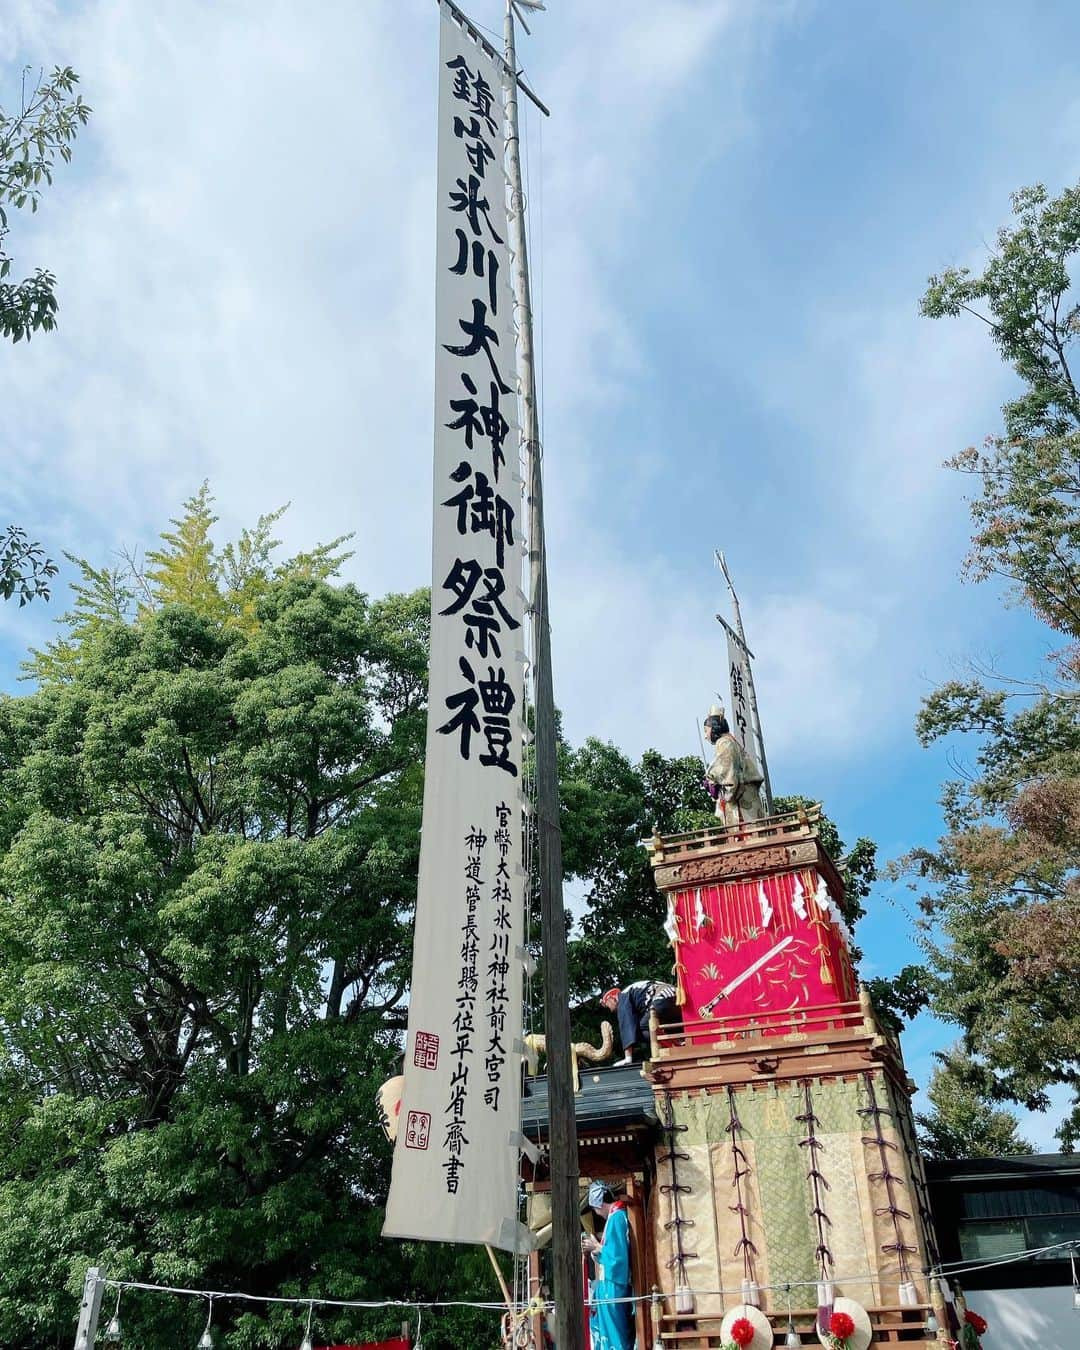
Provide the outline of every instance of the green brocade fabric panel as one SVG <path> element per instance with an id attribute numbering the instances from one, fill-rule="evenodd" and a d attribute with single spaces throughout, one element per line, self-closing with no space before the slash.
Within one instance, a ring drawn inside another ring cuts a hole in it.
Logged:
<path id="1" fill-rule="evenodd" d="M 699 1095 L 685 1100 L 681 1097 L 673 1098 L 674 1115 L 676 1123 L 688 1127 L 681 1137 L 682 1145 L 703 1146 L 715 1142 L 726 1142 L 728 1137 L 725 1131 L 728 1120 L 726 1096 L 716 1094 L 711 1096 Z"/>
<path id="2" fill-rule="evenodd" d="M 806 1128 L 795 1119 L 803 1110 L 803 1095 L 791 1084 L 743 1094 L 746 1104 L 740 1103 L 740 1120 L 754 1139 L 770 1271 L 773 1284 L 816 1280 L 818 1272 L 813 1253 L 817 1243 L 806 1177 L 808 1150 L 799 1147 Z M 797 1294 L 796 1303 L 810 1302 Z"/>
<path id="3" fill-rule="evenodd" d="M 868 1253 L 874 1244 L 873 1219 L 869 1216 L 864 1219 L 856 1175 L 856 1165 L 862 1166 L 862 1147 L 859 1136 L 846 1132 L 821 1135 L 824 1147 L 820 1155 L 820 1166 L 829 1183 L 825 1206 L 831 1220 L 828 1240 L 834 1263 L 832 1270 L 844 1294 L 864 1302 L 877 1300 L 870 1298 L 872 1287 Z"/>
<path id="4" fill-rule="evenodd" d="M 866 1106 L 865 1096 L 860 1091 L 858 1082 L 833 1081 L 826 1083 L 814 1083 L 811 1090 L 814 1110 L 820 1122 L 817 1128 L 819 1134 L 865 1134 L 862 1118 L 858 1114 L 859 1109 Z"/>
<path id="5" fill-rule="evenodd" d="M 763 1205 L 768 1261 L 774 1284 L 816 1280 L 818 1273 L 814 1257 L 816 1234 L 809 1212 L 805 1156 L 794 1136 L 769 1135 L 754 1141 L 758 1168 L 758 1183 Z"/>
<path id="6" fill-rule="evenodd" d="M 796 1084 L 774 1085 L 755 1090 L 739 1089 L 734 1096 L 744 1139 L 753 1142 L 754 1173 L 763 1211 L 760 1217 L 767 1250 L 761 1253 L 773 1284 L 817 1281 L 820 1272 L 815 1257 L 817 1230 L 810 1213 L 813 1204 L 807 1175 L 810 1151 L 799 1144 L 807 1135 L 807 1125 L 796 1118 L 805 1112 L 804 1090 Z M 842 1252 L 848 1274 L 866 1268 L 866 1247 L 860 1216 L 852 1147 L 864 1132 L 859 1110 L 864 1104 L 856 1082 L 837 1081 L 810 1085 L 813 1110 L 818 1119 L 815 1132 L 824 1145 L 819 1165 L 833 1188 L 825 1193 L 825 1208 L 833 1224 L 826 1230 L 838 1261 Z M 726 1092 L 675 1101 L 676 1120 L 688 1127 L 683 1139 L 690 1145 L 728 1142 L 729 1105 Z M 813 1291 L 803 1289 L 798 1302 L 813 1302 Z M 727 1204 L 727 1197 L 717 1195 L 716 1204 Z"/>

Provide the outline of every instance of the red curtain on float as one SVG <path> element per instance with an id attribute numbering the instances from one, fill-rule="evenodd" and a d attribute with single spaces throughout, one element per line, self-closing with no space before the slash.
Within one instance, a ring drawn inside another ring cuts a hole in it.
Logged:
<path id="1" fill-rule="evenodd" d="M 741 1036 L 746 1025 L 760 1026 L 762 1035 L 787 1034 L 780 1014 L 828 1007 L 858 998 L 851 962 L 836 921 L 836 901 L 815 867 L 751 879 L 682 887 L 673 895 L 678 977 L 683 998 L 682 1018 L 692 1041 Z"/>

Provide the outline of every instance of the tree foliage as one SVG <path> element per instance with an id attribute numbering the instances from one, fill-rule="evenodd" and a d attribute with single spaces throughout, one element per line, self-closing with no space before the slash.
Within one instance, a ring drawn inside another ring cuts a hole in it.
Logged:
<path id="1" fill-rule="evenodd" d="M 41 267 L 18 283 L 9 280 L 13 260 L 6 247 L 10 227 L 9 212 L 27 207 L 36 213 L 44 185 L 50 185 L 57 156 L 67 163 L 78 131 L 88 120 L 91 110 L 74 90 L 79 78 L 70 67 L 56 68 L 46 80 L 40 72 L 36 79 L 28 82 L 29 70 L 24 68 L 17 111 L 9 113 L 0 105 L 0 336 L 18 342 L 39 330 L 50 331 L 56 324 L 55 276 Z M 9 525 L 0 536 L 0 598 L 7 600 L 18 595 L 20 607 L 35 598 L 49 599 L 49 582 L 58 570 L 37 543 L 30 542 L 21 528 Z"/>
<path id="2" fill-rule="evenodd" d="M 0 535 L 0 598 L 8 600 L 18 595 L 20 608 L 35 598 L 49 599 L 50 595 L 50 582 L 59 570 L 52 560 L 46 557 L 40 545 L 29 540 L 24 530 L 16 526 L 8 526 Z"/>
<path id="3" fill-rule="evenodd" d="M 44 187 L 51 184 L 57 157 L 68 163 L 78 131 L 87 123 L 91 110 L 75 91 L 79 76 L 69 67 L 56 67 L 46 79 L 42 74 L 31 80 L 29 68 L 24 68 L 18 108 L 10 113 L 0 105 L 0 334 L 16 342 L 29 339 L 36 330 L 50 331 L 55 327 L 57 307 L 54 275 L 41 267 L 18 283 L 8 280 L 13 260 L 7 250 L 11 210 L 38 209 Z"/>
<path id="4" fill-rule="evenodd" d="M 939 1056 L 927 1092 L 932 1110 L 916 1116 L 921 1148 L 928 1159 L 955 1160 L 976 1157 L 1006 1157 L 1034 1153 L 1032 1145 L 1018 1133 L 1019 1125 L 1014 1113 L 992 1105 L 985 1095 L 986 1072 L 956 1049 Z"/>
<path id="5" fill-rule="evenodd" d="M 424 592 L 373 600 L 335 578 L 346 540 L 281 560 L 275 511 L 219 548 L 212 497 L 204 484 L 144 558 L 132 553 L 105 567 L 75 558 L 73 601 L 54 639 L 27 661 L 33 692 L 0 699 L 0 1264 L 0 1343 L 12 1350 L 46 1350 L 69 1337 L 85 1266 L 100 1262 L 114 1277 L 293 1297 L 497 1298 L 484 1253 L 378 1239 L 391 1156 L 375 1121 L 374 1093 L 399 1056 L 406 1011 L 422 797 L 429 600 Z M 647 752 L 636 762 L 609 744 L 559 745 L 566 873 L 586 891 L 587 915 L 571 950 L 575 997 L 586 1000 L 605 984 L 668 971 L 671 960 L 643 839 L 714 824 L 698 760 Z M 124 1324 L 145 1350 L 195 1343 L 205 1311 L 199 1303 L 125 1294 Z M 295 1311 L 222 1303 L 214 1309 L 220 1344 L 235 1350 L 284 1350 L 300 1340 Z M 428 1348 L 494 1343 L 492 1314 L 455 1308 L 424 1319 Z M 826 843 L 849 882 L 848 920 L 857 919 L 873 873 L 873 848 L 862 840 L 849 852 L 826 822 Z M 397 1329 L 399 1311 L 323 1318 L 322 1340 L 378 1339 Z M 596 1008 L 579 1010 L 589 1030 Z"/>
<path id="6" fill-rule="evenodd" d="M 36 691 L 0 700 L 0 1264 L 0 1344 L 21 1350 L 67 1343 L 84 1266 L 100 1260 L 112 1275 L 173 1284 L 298 1295 L 434 1297 L 449 1277 L 463 1296 L 492 1296 L 491 1272 L 471 1255 L 421 1253 L 414 1244 L 376 1242 L 390 1159 L 373 1112 L 373 1091 L 391 1069 L 404 1023 L 422 791 L 428 601 L 424 592 L 372 601 L 351 586 L 331 583 L 335 545 L 275 565 L 269 518 L 220 554 L 210 542 L 210 497 L 196 495 L 142 568 L 94 569 L 87 564 L 61 638 L 35 657 Z M 176 1300 L 132 1299 L 126 1320 L 148 1348 L 194 1343 L 203 1309 Z M 214 1317 L 231 1348 L 296 1344 L 295 1313 L 220 1305 Z M 322 1323 L 330 1338 L 366 1338 L 400 1325 L 398 1311 L 364 1319 L 345 1314 Z M 490 1315 L 462 1313 L 428 1338 L 431 1345 L 478 1343 Z"/>
<path id="7" fill-rule="evenodd" d="M 1014 223 L 998 232 L 996 247 L 981 274 L 955 268 L 931 279 L 921 307 L 929 317 L 976 315 L 1019 378 L 1019 393 L 1003 406 L 1003 432 L 949 462 L 973 481 L 973 540 L 965 571 L 975 582 L 996 576 L 1010 583 L 1012 598 L 1065 640 L 1049 668 L 1024 679 L 983 672 L 944 685 L 925 701 L 916 725 L 923 744 L 964 735 L 976 743 L 973 768 L 943 788 L 946 833 L 936 849 L 915 849 L 895 869 L 914 876 L 927 917 L 928 949 L 935 976 L 934 1011 L 962 1028 L 964 1050 L 985 1070 L 987 1092 L 1035 1108 L 1045 1107 L 1050 1084 L 1071 1085 L 1078 1105 L 1058 1134 L 1070 1146 L 1080 1129 L 1080 1019 L 1075 1000 L 1080 958 L 1075 932 L 1080 909 L 1077 873 L 1080 849 L 1080 401 L 1071 368 L 1080 322 L 1072 276 L 1080 241 L 1080 189 L 1070 188 L 1054 198 L 1038 185 L 1013 195 Z"/>
<path id="8" fill-rule="evenodd" d="M 582 1036 L 592 1033 L 601 1015 L 592 999 L 603 989 L 642 978 L 668 977 L 673 957 L 663 928 L 667 904 L 655 887 L 646 843 L 655 833 L 672 834 L 715 826 L 716 820 L 702 785 L 702 762 L 695 756 L 669 758 L 650 749 L 636 762 L 612 744 L 590 738 L 577 748 L 560 746 L 560 784 L 565 872 L 573 884 L 584 889 L 585 907 L 579 934 L 569 944 L 571 996 L 578 1000 L 577 1023 Z M 823 846 L 837 864 L 846 888 L 844 915 L 853 927 L 865 912 L 863 905 L 875 876 L 875 845 L 862 838 L 848 851 L 831 819 L 823 817 L 820 828 Z M 815 804 L 810 797 L 790 796 L 776 799 L 777 812 L 804 810 Z"/>
<path id="9" fill-rule="evenodd" d="M 702 787 L 702 766 L 697 756 L 668 758 L 651 749 L 635 762 L 613 745 L 590 737 L 578 748 L 560 745 L 560 775 L 564 868 L 567 876 L 585 889 L 586 906 L 579 935 L 569 945 L 571 997 L 582 1001 L 613 985 L 668 974 L 672 957 L 664 933 L 665 902 L 654 887 L 646 842 L 655 832 L 675 833 L 715 823 Z"/>
<path id="10" fill-rule="evenodd" d="M 872 977 L 864 981 L 879 1019 L 888 1028 L 899 1034 L 907 1023 L 927 1008 L 935 992 L 936 982 L 930 970 L 923 964 L 907 964 L 896 975 L 888 977 Z"/>

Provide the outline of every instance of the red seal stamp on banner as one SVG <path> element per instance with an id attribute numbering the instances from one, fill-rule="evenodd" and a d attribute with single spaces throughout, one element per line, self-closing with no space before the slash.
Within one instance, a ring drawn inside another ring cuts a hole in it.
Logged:
<path id="1" fill-rule="evenodd" d="M 424 1150 L 428 1148 L 431 1118 L 430 1113 L 415 1111 L 409 1111 L 407 1115 L 405 1139 L 406 1147 L 415 1149 Z"/>
<path id="2" fill-rule="evenodd" d="M 415 1037 L 414 1052 L 414 1065 L 422 1069 L 433 1070 L 437 1069 L 439 1048 L 439 1035 L 418 1030 Z"/>

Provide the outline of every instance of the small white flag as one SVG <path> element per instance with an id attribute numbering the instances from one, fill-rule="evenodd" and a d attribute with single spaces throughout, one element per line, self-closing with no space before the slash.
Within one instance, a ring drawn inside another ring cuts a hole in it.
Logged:
<path id="1" fill-rule="evenodd" d="M 664 924 L 664 931 L 672 944 L 676 943 L 679 938 L 677 914 L 673 900 L 669 898 L 666 918 Z"/>
<path id="2" fill-rule="evenodd" d="M 793 908 L 797 916 L 803 920 L 807 920 L 807 913 L 805 901 L 805 892 L 800 878 L 796 877 L 792 902 Z"/>
<path id="3" fill-rule="evenodd" d="M 773 909 L 764 889 L 763 882 L 759 880 L 758 887 L 758 899 L 761 917 L 761 922 L 762 928 L 767 928 L 772 920 L 773 914 Z"/>
<path id="4" fill-rule="evenodd" d="M 830 894 L 824 878 L 819 877 L 814 898 L 819 909 L 825 913 L 836 927 L 845 946 L 850 949 L 853 940 L 851 932 L 844 918 L 842 913 Z"/>

